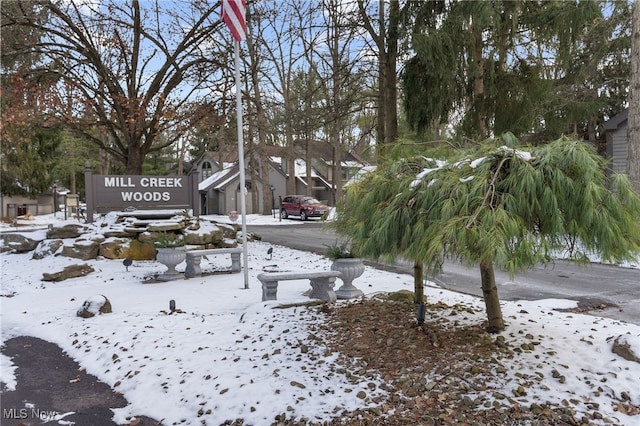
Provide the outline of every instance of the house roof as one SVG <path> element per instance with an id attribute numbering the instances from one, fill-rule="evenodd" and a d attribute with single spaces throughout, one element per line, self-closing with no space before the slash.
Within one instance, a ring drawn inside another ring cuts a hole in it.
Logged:
<path id="1" fill-rule="evenodd" d="M 221 151 L 213 151 L 206 153 L 207 157 L 223 163 L 234 163 L 238 161 L 238 153 L 237 146 L 228 145 L 224 145 Z M 333 163 L 333 148 L 326 143 L 322 142 L 314 142 L 309 145 L 312 157 L 321 159 L 327 163 Z M 267 145 L 263 147 L 264 154 L 269 158 L 279 157 L 280 158 L 285 158 L 289 157 L 289 150 L 285 147 L 271 145 Z M 347 152 L 342 154 L 342 160 L 343 164 L 356 162 L 360 165 L 367 163 L 354 153 Z M 304 149 L 301 144 L 297 144 L 296 149 L 296 157 L 301 158 L 304 153 Z M 257 152 L 257 146 L 247 146 L 245 149 L 245 157 L 249 155 L 254 148 Z"/>
<path id="2" fill-rule="evenodd" d="M 217 190 L 222 189 L 239 176 L 239 169 L 237 165 L 235 165 L 219 171 L 213 174 L 206 179 L 199 183 L 198 190 L 204 192 L 213 189 Z"/>
<path id="3" fill-rule="evenodd" d="M 604 126 L 606 131 L 614 131 L 616 130 L 627 121 L 629 109 L 628 108 L 617 114 L 605 122 Z"/>

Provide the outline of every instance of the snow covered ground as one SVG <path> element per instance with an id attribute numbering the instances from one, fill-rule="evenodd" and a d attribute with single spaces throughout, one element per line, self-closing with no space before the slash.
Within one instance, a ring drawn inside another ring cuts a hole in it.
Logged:
<path id="1" fill-rule="evenodd" d="M 261 302 L 262 289 L 256 275 L 265 269 L 294 270 L 330 269 L 330 261 L 321 256 L 260 242 L 248 244 L 249 289 L 244 289 L 243 274 L 220 273 L 184 280 L 158 283 L 148 279 L 166 268 L 155 261 L 136 261 L 126 269 L 121 261 L 101 259 L 87 262 L 96 270 L 88 276 L 54 283 L 41 281 L 43 272 L 53 272 L 80 261 L 60 256 L 33 261 L 30 254 L 1 254 L 0 320 L 2 333 L 0 344 L 14 336 L 26 335 L 38 337 L 58 344 L 86 370 L 122 393 L 130 404 L 114 411 L 114 421 L 125 424 L 132 414 L 147 415 L 170 424 L 219 424 L 229 419 L 243 418 L 248 424 L 270 424 L 277 414 L 320 421 L 334 417 L 336 412 L 368 406 L 380 388 L 369 390 L 367 382 L 355 383 L 331 366 L 338 355 L 329 355 L 309 337 L 309 326 L 322 319 L 317 309 L 301 306 L 274 310 L 281 303 L 298 303 L 310 300 L 302 294 L 310 287 L 306 281 L 290 281 L 278 286 L 278 301 Z M 589 410 L 589 404 L 599 403 L 598 411 L 614 424 L 627 425 L 640 424 L 640 417 L 619 405 L 640 407 L 640 363 L 625 360 L 611 351 L 614 339 L 621 335 L 636 352 L 640 354 L 640 326 L 593 316 L 560 312 L 555 309 L 576 307 L 577 302 L 569 300 L 503 302 L 503 312 L 508 325 L 502 334 L 513 347 L 536 340 L 537 347 L 509 360 L 501 392 L 510 395 L 524 381 L 522 372 L 540 373 L 542 379 L 516 400 L 522 404 L 567 400 L 580 412 Z M 369 268 L 353 283 L 369 297 L 377 293 L 413 289 L 413 277 Z M 424 288 L 430 303 L 466 304 L 479 313 L 469 315 L 466 321 L 479 323 L 484 320 L 483 300 L 439 289 L 435 285 Z M 84 301 L 104 294 L 111 302 L 114 312 L 86 319 L 75 316 Z M 0 355 L 0 381 L 10 390 L 16 383 L 12 361 Z M 226 255 L 203 260 L 203 271 L 227 269 L 230 263 Z M 247 215 L 247 224 L 300 224 L 296 221 L 279 221 L 269 216 Z M 44 227 L 60 220 L 48 216 L 31 219 L 29 228 Z M 176 312 L 169 312 L 169 300 L 175 300 Z M 273 248 L 272 258 L 267 257 L 267 249 Z M 366 398 L 357 397 L 364 390 Z"/>

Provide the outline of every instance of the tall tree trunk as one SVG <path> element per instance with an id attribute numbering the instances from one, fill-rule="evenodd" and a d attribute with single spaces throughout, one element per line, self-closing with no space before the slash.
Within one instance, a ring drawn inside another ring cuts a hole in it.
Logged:
<path id="1" fill-rule="evenodd" d="M 398 0 L 390 0 L 389 23 L 386 43 L 387 45 L 385 67 L 386 66 L 384 90 L 385 90 L 384 103 L 384 119 L 385 123 L 384 128 L 385 133 L 384 138 L 385 143 L 388 147 L 395 142 L 398 136 L 397 97 L 397 74 L 396 70 L 397 64 L 400 13 Z"/>
<path id="2" fill-rule="evenodd" d="M 386 114 L 387 109 L 385 108 L 386 100 L 385 98 L 387 93 L 386 86 L 387 81 L 386 76 L 388 69 L 387 63 L 387 58 L 385 46 L 385 27 L 384 22 L 385 18 L 384 7 L 384 0 L 379 0 L 379 25 L 380 31 L 378 36 L 374 38 L 378 48 L 378 88 L 377 111 L 378 114 L 376 128 L 376 142 L 377 148 L 376 152 L 378 156 L 384 155 L 385 134 Z M 376 36 L 372 32 L 371 36 Z"/>
<path id="3" fill-rule="evenodd" d="M 481 138 L 485 138 L 488 136 L 487 123 L 487 117 L 484 98 L 484 67 L 483 48 L 482 29 L 473 22 L 472 23 L 471 30 L 475 35 L 474 39 L 475 43 L 474 49 L 472 53 L 476 67 L 473 76 L 474 81 L 473 85 L 474 97 L 473 104 L 475 105 L 477 116 L 477 131 Z"/>
<path id="4" fill-rule="evenodd" d="M 126 167 L 126 174 L 133 175 L 138 175 L 142 174 L 142 167 L 144 159 L 144 154 L 141 147 L 136 144 L 129 143 L 128 147 L 128 151 L 126 159 L 127 162 Z"/>
<path id="5" fill-rule="evenodd" d="M 338 122 L 334 122 L 332 125 L 332 139 L 334 144 L 333 157 L 333 165 L 334 169 L 333 173 L 334 197 L 334 205 L 343 201 L 342 169 L 342 149 L 340 141 L 340 131 L 338 127 Z"/>
<path id="6" fill-rule="evenodd" d="M 640 193 L 640 6 L 637 1 L 633 3 L 631 67 L 628 124 L 627 130 L 628 134 L 628 147 L 627 172 L 634 185 L 636 192 Z"/>
<path id="7" fill-rule="evenodd" d="M 75 171 L 72 171 L 70 174 L 70 192 L 73 194 L 77 194 L 77 188 Z"/>
<path id="8" fill-rule="evenodd" d="M 262 215 L 272 214 L 273 210 L 273 196 L 272 198 L 269 170 L 269 158 L 266 153 L 267 137 L 266 133 L 267 129 L 267 120 L 260 90 L 260 81 L 258 73 L 259 67 L 259 58 L 255 47 L 253 29 L 252 25 L 247 25 L 248 36 L 246 39 L 248 57 L 250 61 L 249 66 L 251 74 L 251 83 L 253 90 L 253 102 L 255 106 L 256 122 L 258 134 L 258 143 L 256 151 L 257 159 L 259 163 L 262 186 Z M 247 8 L 247 22 L 250 23 L 251 9 Z M 252 189 L 258 193 L 257 186 L 258 182 L 254 180 Z M 248 89 L 246 93 L 251 93 Z M 254 207 L 255 212 L 258 207 Z"/>
<path id="9" fill-rule="evenodd" d="M 385 10 L 385 0 L 378 0 L 378 32 L 376 32 L 366 12 L 363 0 L 357 0 L 363 25 L 374 41 L 378 50 L 378 82 L 376 136 L 376 156 L 380 158 L 385 156 L 388 146 L 396 140 L 398 134 L 397 113 L 397 74 L 396 69 L 397 61 L 400 15 L 399 0 L 390 0 L 389 21 L 387 26 Z"/>
<path id="10" fill-rule="evenodd" d="M 288 156 L 287 161 L 287 171 L 288 177 L 287 186 L 289 194 L 297 194 L 296 185 L 297 187 L 295 167 L 296 151 L 294 145 L 294 141 L 292 136 L 290 132 L 291 130 L 290 119 L 286 119 L 288 120 L 287 127 L 288 131 L 286 136 L 287 144 L 287 152 Z"/>
<path id="11" fill-rule="evenodd" d="M 483 296 L 485 304 L 488 323 L 487 327 L 487 331 L 494 333 L 504 330 L 505 326 L 501 310 L 497 287 L 495 283 L 495 276 L 493 266 L 493 264 L 489 262 L 484 262 L 480 264 L 481 281 L 482 285 Z"/>
<path id="12" fill-rule="evenodd" d="M 308 135 L 305 134 L 305 169 L 307 184 L 305 195 L 309 196 L 313 196 L 313 186 L 312 165 L 312 154 L 310 148 L 310 141 Z"/>

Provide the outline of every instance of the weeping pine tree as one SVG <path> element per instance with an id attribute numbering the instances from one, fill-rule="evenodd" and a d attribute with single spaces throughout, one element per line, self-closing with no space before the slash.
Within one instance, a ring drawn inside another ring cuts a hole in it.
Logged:
<path id="1" fill-rule="evenodd" d="M 337 232 L 350 237 L 354 248 L 363 256 L 375 259 L 400 257 L 424 264 L 426 273 L 435 273 L 440 270 L 444 259 L 458 259 L 464 264 L 479 265 L 489 331 L 497 332 L 505 329 L 494 274 L 494 266 L 513 274 L 537 264 L 550 262 L 561 250 L 578 262 L 587 263 L 589 254 L 597 253 L 604 261 L 617 262 L 632 259 L 640 253 L 640 196 L 634 191 L 628 178 L 622 174 L 607 177 L 605 160 L 584 142 L 564 138 L 536 147 L 519 146 L 519 141 L 509 133 L 501 137 L 481 144 L 478 149 L 461 151 L 456 157 L 441 161 L 419 156 L 389 161 L 348 189 L 346 202 L 339 210 L 335 225 Z"/>

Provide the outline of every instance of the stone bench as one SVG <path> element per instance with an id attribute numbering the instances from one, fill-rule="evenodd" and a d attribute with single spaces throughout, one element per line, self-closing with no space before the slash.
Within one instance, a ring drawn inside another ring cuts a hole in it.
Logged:
<path id="1" fill-rule="evenodd" d="M 234 273 L 240 272 L 241 269 L 240 264 L 240 256 L 243 251 L 242 247 L 236 247 L 232 248 L 221 248 L 197 250 L 186 251 L 186 266 L 184 274 L 186 278 L 192 278 L 201 275 L 202 271 L 200 265 L 202 256 L 225 254 L 230 254 L 231 260 L 231 272 Z"/>
<path id="2" fill-rule="evenodd" d="M 290 280 L 298 280 L 309 279 L 312 288 L 309 297 L 324 300 L 330 302 L 335 302 L 337 297 L 333 289 L 337 277 L 340 277 L 341 273 L 337 271 L 330 271 L 291 272 L 271 273 L 261 273 L 256 277 L 262 282 L 262 301 L 277 300 L 277 289 L 279 281 Z"/>

